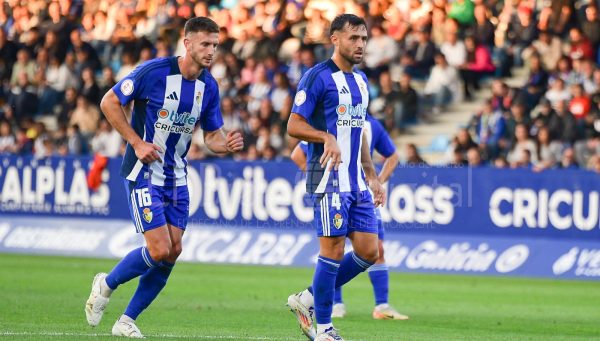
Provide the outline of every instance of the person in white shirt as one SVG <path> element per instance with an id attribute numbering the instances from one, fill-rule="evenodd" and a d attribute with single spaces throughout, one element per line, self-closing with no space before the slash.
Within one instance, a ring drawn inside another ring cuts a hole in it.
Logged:
<path id="1" fill-rule="evenodd" d="M 440 50 L 444 55 L 449 65 L 453 67 L 458 68 L 466 63 L 466 48 L 464 42 L 458 39 L 458 34 L 454 31 L 448 31 L 446 37 L 446 41 L 441 45 Z"/>
<path id="2" fill-rule="evenodd" d="M 371 28 L 371 36 L 367 43 L 365 51 L 366 52 L 365 61 L 366 66 L 370 69 L 375 69 L 387 64 L 396 58 L 398 54 L 398 49 L 396 41 L 385 33 L 382 27 L 376 25 Z"/>
<path id="3" fill-rule="evenodd" d="M 440 53 L 435 55 L 435 65 L 432 69 L 424 89 L 424 94 L 427 100 L 432 106 L 432 111 L 436 114 L 441 112 L 442 108 L 450 103 L 450 102 L 458 99 L 460 95 L 460 78 L 457 70 L 448 64 L 444 55 Z"/>

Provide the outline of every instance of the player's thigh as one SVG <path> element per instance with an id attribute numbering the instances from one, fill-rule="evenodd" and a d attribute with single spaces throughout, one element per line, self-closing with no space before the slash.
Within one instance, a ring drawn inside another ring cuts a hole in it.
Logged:
<path id="1" fill-rule="evenodd" d="M 131 216 L 135 226 L 137 233 L 144 233 L 162 227 L 166 226 L 166 221 L 164 213 L 164 206 L 161 187 L 152 185 L 148 180 L 131 181 L 125 180 L 124 182 Z"/>
<path id="2" fill-rule="evenodd" d="M 175 228 L 173 233 L 179 235 L 179 241 L 187 225 L 189 214 L 189 203 L 190 201 L 188 187 L 186 186 L 176 186 L 178 187 L 165 188 L 163 195 L 163 201 L 165 202 L 164 213 L 166 221 L 170 226 Z M 176 229 L 182 230 L 177 232 Z"/>
<path id="3" fill-rule="evenodd" d="M 348 232 L 348 214 L 351 202 L 347 193 L 338 193 L 334 192 L 330 193 L 313 194 L 314 220 L 318 238 L 319 237 L 333 237 L 346 236 Z"/>
<path id="4" fill-rule="evenodd" d="M 352 201 L 348 211 L 349 219 L 348 223 L 349 229 L 349 233 L 356 232 L 362 232 L 375 234 L 376 238 L 379 233 L 379 220 L 377 217 L 377 210 L 373 203 L 373 199 L 369 191 L 358 192 L 352 193 Z"/>

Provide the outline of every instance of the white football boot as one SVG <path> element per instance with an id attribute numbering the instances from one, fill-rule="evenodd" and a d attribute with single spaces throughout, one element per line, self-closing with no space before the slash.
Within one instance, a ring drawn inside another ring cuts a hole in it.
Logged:
<path id="1" fill-rule="evenodd" d="M 116 321 L 112 329 L 112 336 L 121 336 L 131 338 L 146 338 L 142 334 L 138 327 L 135 325 L 135 321 L 131 320 L 125 320 L 122 318 Z"/>
<path id="2" fill-rule="evenodd" d="M 340 336 L 335 328 L 332 327 L 321 333 L 318 334 L 314 341 L 344 341 L 344 339 Z"/>
<path id="3" fill-rule="evenodd" d="M 89 325 L 93 327 L 97 326 L 100 322 L 102 318 L 105 308 L 109 301 L 110 292 L 106 292 L 102 296 L 102 287 L 101 282 L 103 282 L 108 274 L 105 273 L 97 273 L 94 278 L 90 295 L 86 303 L 85 308 L 86 318 Z"/>
<path id="4" fill-rule="evenodd" d="M 315 326 L 313 322 L 314 308 L 303 303 L 301 299 L 301 295 L 310 295 L 307 289 L 299 293 L 290 295 L 288 298 L 288 302 L 287 304 L 290 309 L 295 315 L 298 322 L 301 330 L 311 341 L 315 340 L 316 334 Z"/>

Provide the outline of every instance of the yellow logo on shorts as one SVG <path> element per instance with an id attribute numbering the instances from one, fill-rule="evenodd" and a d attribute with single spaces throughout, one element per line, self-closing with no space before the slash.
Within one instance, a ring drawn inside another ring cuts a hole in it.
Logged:
<path id="1" fill-rule="evenodd" d="M 146 222 L 149 223 L 151 222 L 153 218 L 153 214 L 150 208 L 144 208 L 143 211 L 143 216 Z"/>
<path id="2" fill-rule="evenodd" d="M 334 225 L 336 229 L 340 229 L 341 225 L 342 227 L 343 220 L 342 215 L 340 213 L 336 213 L 333 220 Z"/>

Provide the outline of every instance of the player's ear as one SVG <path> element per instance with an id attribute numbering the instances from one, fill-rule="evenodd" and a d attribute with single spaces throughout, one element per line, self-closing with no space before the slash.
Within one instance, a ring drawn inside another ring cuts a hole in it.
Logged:
<path id="1" fill-rule="evenodd" d="M 338 47 L 339 42 L 338 31 L 335 31 L 330 37 L 330 39 L 333 45 L 337 47 Z"/>

